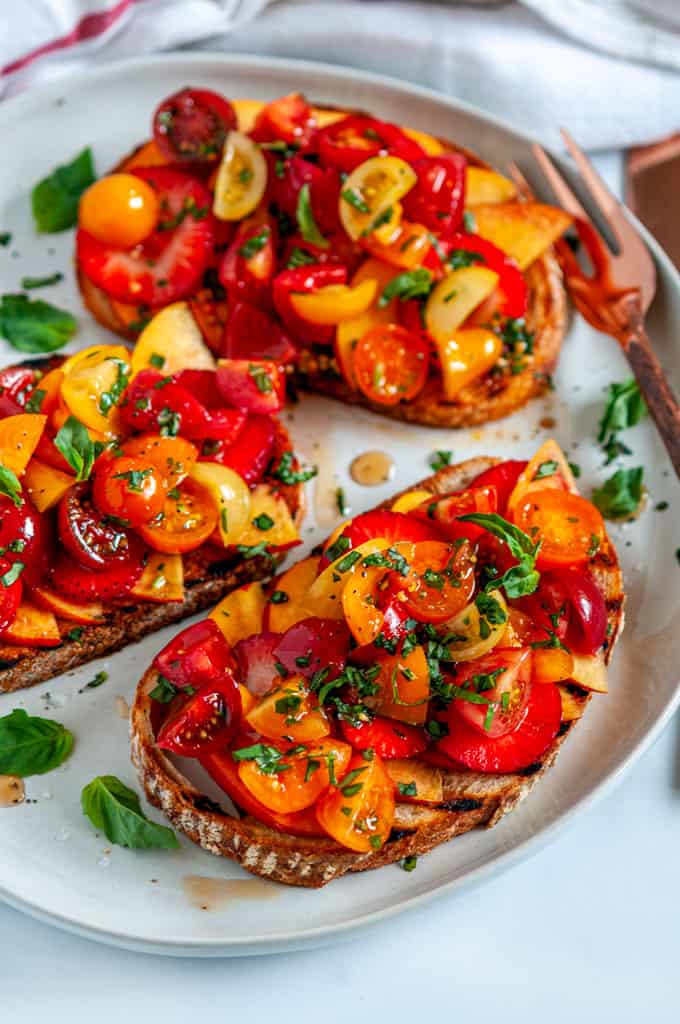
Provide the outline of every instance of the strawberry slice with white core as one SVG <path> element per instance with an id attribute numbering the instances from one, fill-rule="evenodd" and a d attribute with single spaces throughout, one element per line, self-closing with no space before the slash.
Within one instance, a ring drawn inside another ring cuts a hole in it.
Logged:
<path id="1" fill-rule="evenodd" d="M 150 184 L 158 194 L 160 214 L 155 230 L 141 243 L 128 250 L 116 248 L 99 241 L 80 227 L 76 239 L 78 264 L 86 276 L 113 299 L 125 303 L 158 307 L 184 298 L 197 290 L 212 255 L 215 228 L 211 210 L 212 198 L 204 184 L 197 178 L 169 168 L 135 168 L 134 174 Z"/>

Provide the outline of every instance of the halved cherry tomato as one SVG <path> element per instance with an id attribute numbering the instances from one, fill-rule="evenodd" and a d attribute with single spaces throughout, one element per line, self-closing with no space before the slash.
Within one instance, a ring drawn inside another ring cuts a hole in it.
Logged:
<path id="1" fill-rule="evenodd" d="M 219 350 L 221 355 L 230 359 L 243 359 L 270 360 L 280 364 L 291 362 L 295 358 L 297 351 L 294 345 L 279 325 L 269 313 L 250 303 L 236 300 L 230 307 Z"/>
<path id="2" fill-rule="evenodd" d="M 189 477 L 166 495 L 160 520 L 141 524 L 138 529 L 139 535 L 154 550 L 169 553 L 185 553 L 197 549 L 211 536 L 218 523 L 218 513 L 216 505 L 207 489 Z"/>
<path id="3" fill-rule="evenodd" d="M 485 736 L 476 728 L 461 718 L 456 711 L 450 709 L 447 718 L 449 735 L 438 741 L 435 750 L 475 771 L 486 773 L 506 773 L 519 771 L 537 762 L 548 748 L 557 734 L 561 720 L 561 704 L 560 691 L 555 684 L 532 685 L 524 719 L 520 727 L 496 739 Z"/>
<path id="4" fill-rule="evenodd" d="M 489 241 L 475 234 L 465 233 L 457 233 L 449 237 L 450 253 L 460 250 L 465 253 L 477 253 L 481 258 L 480 265 L 485 265 L 499 275 L 497 287 L 503 296 L 499 307 L 499 312 L 505 316 L 516 318 L 523 317 L 527 309 L 528 291 L 526 281 L 515 260 Z"/>
<path id="5" fill-rule="evenodd" d="M 206 344 L 212 352 L 220 352 L 227 313 L 227 300 L 217 298 L 209 288 L 201 288 L 189 298 L 190 311 L 197 323 Z"/>
<path id="6" fill-rule="evenodd" d="M 332 786 L 316 805 L 317 819 L 327 833 L 339 843 L 357 852 L 367 852 L 379 850 L 389 837 L 394 819 L 395 807 L 395 787 L 378 755 L 367 761 L 361 754 L 355 754 L 349 763 L 347 773 L 337 786 Z"/>
<path id="7" fill-rule="evenodd" d="M 129 534 L 126 557 L 112 559 L 98 571 L 85 567 L 65 553 L 59 553 L 52 569 L 52 584 L 60 593 L 76 602 L 85 603 L 100 600 L 105 602 L 127 596 L 142 576 L 144 565 L 144 549 L 135 534 Z"/>
<path id="8" fill-rule="evenodd" d="M 424 157 L 425 153 L 418 143 L 411 139 L 396 125 L 361 115 L 350 115 L 320 130 L 317 136 L 317 145 L 322 165 L 336 168 L 343 172 L 349 173 L 369 158 L 384 154 L 394 155 L 408 162 L 414 162 Z"/>
<path id="9" fill-rule="evenodd" d="M 424 502 L 410 513 L 415 517 L 430 520 L 438 525 L 442 533 L 448 540 L 453 541 L 463 538 L 475 540 L 485 532 L 483 528 L 474 524 L 459 521 L 460 516 L 475 513 L 492 513 L 497 511 L 497 498 L 495 487 L 491 486 L 472 486 L 468 489 L 439 498 L 433 497 Z"/>
<path id="10" fill-rule="evenodd" d="M 553 634 L 571 649 L 580 654 L 594 654 L 601 649 L 605 640 L 608 620 L 606 605 L 603 596 L 592 576 L 583 570 L 576 568 L 564 568 L 557 572 L 542 572 L 538 588 L 533 594 L 519 600 L 519 604 L 543 633 L 542 639 L 548 634 Z"/>
<path id="11" fill-rule="evenodd" d="M 201 461 L 214 461 L 233 469 L 251 486 L 261 480 L 271 460 L 276 436 L 276 428 L 272 417 L 268 415 L 249 415 L 236 443 L 209 442 L 204 446 L 200 457 Z"/>
<path id="12" fill-rule="evenodd" d="M 553 489 L 534 491 L 515 509 L 515 520 L 518 526 L 533 539 L 542 541 L 537 560 L 538 568 L 554 568 L 585 562 L 595 553 L 606 536 L 604 524 L 601 514 L 591 503 L 577 494 Z"/>
<path id="13" fill-rule="evenodd" d="M 355 168 L 345 181 L 340 195 L 339 212 L 342 224 L 349 237 L 356 241 L 373 236 L 382 242 L 384 233 L 389 241 L 401 221 L 401 207 L 398 201 L 416 184 L 417 178 L 411 166 L 405 160 L 392 156 L 380 156 L 370 158 Z"/>
<path id="14" fill-rule="evenodd" d="M 424 225 L 402 221 L 392 231 L 379 238 L 375 232 L 361 239 L 362 246 L 384 263 L 407 270 L 422 266 L 428 267 L 428 257 L 433 248 L 431 234 Z M 422 325 L 418 316 L 417 324 L 402 322 L 406 326 L 420 330 Z M 414 306 L 419 307 L 417 301 Z"/>
<path id="15" fill-rule="evenodd" d="M 426 719 L 430 695 L 430 673 L 425 650 L 422 645 L 417 644 L 405 654 L 402 649 L 393 655 L 382 653 L 378 654 L 374 662 L 381 669 L 374 682 L 379 689 L 376 694 L 365 698 L 366 704 L 383 716 L 414 725 L 423 725 Z"/>
<path id="16" fill-rule="evenodd" d="M 0 369 L 0 416 L 4 417 L 16 415 L 23 412 L 27 400 L 31 393 L 37 385 L 40 377 L 40 371 L 35 367 L 16 365 Z"/>
<path id="17" fill-rule="evenodd" d="M 526 460 L 505 460 L 481 473 L 471 481 L 470 488 L 494 487 L 497 495 L 497 511 L 504 515 L 507 505 L 508 499 L 514 488 L 520 475 L 526 468 L 528 464 Z M 494 511 L 492 508 L 486 511 Z M 485 511 L 480 509 L 476 511 Z"/>
<path id="18" fill-rule="evenodd" d="M 403 602 L 411 616 L 422 622 L 444 622 L 456 615 L 470 601 L 475 585 L 474 569 L 476 558 L 473 546 L 464 540 L 460 545 L 453 545 L 438 541 L 425 541 L 414 545 L 414 557 L 410 562 L 408 574 L 404 577 L 392 572 L 390 579 L 390 587 Z"/>
<path id="19" fill-rule="evenodd" d="M 124 521 L 135 528 L 155 518 L 163 510 L 167 489 L 164 485 L 162 474 L 150 461 L 139 457 L 123 456 L 111 458 L 99 462 L 94 476 L 92 496 L 95 505 L 102 514 Z"/>
<path id="20" fill-rule="evenodd" d="M 349 653 L 351 638 L 347 626 L 343 621 L 310 617 L 291 626 L 281 638 L 274 651 L 275 659 L 292 674 L 300 674 L 310 679 L 320 669 L 328 669 L 327 679 L 332 679 L 342 671 Z"/>
<path id="21" fill-rule="evenodd" d="M 295 219 L 301 190 L 306 184 L 309 189 L 309 200 L 314 221 L 323 236 L 334 235 L 342 230 L 338 210 L 338 203 L 342 185 L 340 175 L 334 168 L 322 168 L 298 155 L 293 156 L 282 163 L 276 153 L 269 153 L 268 158 L 270 169 L 270 195 L 277 208 Z M 326 252 L 329 247 L 323 248 L 319 251 Z"/>
<path id="22" fill-rule="evenodd" d="M 421 728 L 384 717 L 377 716 L 369 722 L 356 726 L 340 718 L 340 727 L 343 737 L 358 751 L 373 750 L 381 759 L 414 758 L 427 748 L 428 742 L 426 732 Z"/>
<path id="23" fill-rule="evenodd" d="M 428 374 L 430 349 L 421 336 L 414 334 L 395 324 L 374 326 L 361 338 L 352 353 L 352 364 L 358 387 L 372 401 L 382 405 L 395 405 L 402 401 L 408 401 L 417 396 L 424 386 Z"/>
<path id="24" fill-rule="evenodd" d="M 271 414 L 282 410 L 285 400 L 285 378 L 278 365 L 270 360 L 240 359 L 223 359 L 218 362 L 217 375 L 217 383 L 226 401 L 237 409 L 254 414 Z"/>
<path id="25" fill-rule="evenodd" d="M 520 727 L 526 714 L 531 687 L 532 650 L 528 648 L 496 649 L 492 653 L 458 666 L 454 678 L 455 685 L 463 692 L 449 705 L 451 709 L 479 732 L 490 738 L 498 738 Z"/>
<path id="26" fill-rule="evenodd" d="M 226 289 L 231 301 L 238 299 L 259 305 L 266 309 L 271 307 L 271 282 L 276 270 L 276 255 L 277 233 L 275 223 L 267 213 L 260 210 L 251 216 L 242 221 L 221 262 L 218 273 L 220 283 Z"/>
<path id="27" fill-rule="evenodd" d="M 377 297 L 377 281 L 368 279 L 353 286 L 341 285 L 330 285 L 313 292 L 299 295 L 293 292 L 289 295 L 289 300 L 296 314 L 309 323 L 317 325 L 335 325 L 355 320 L 367 312 Z"/>
<path id="28" fill-rule="evenodd" d="M 261 699 L 246 715 L 249 726 L 265 737 L 276 741 L 313 742 L 321 739 L 332 731 L 326 712 L 319 706 L 317 696 L 310 692 L 306 679 L 301 675 L 292 675 L 266 694 Z"/>
<path id="29" fill-rule="evenodd" d="M 4 557 L 0 557 L 0 632 L 2 632 L 13 623 L 20 605 L 23 591 L 23 586 L 20 573 L 13 579 L 14 573 L 11 562 Z"/>
<path id="30" fill-rule="evenodd" d="M 546 572 L 541 574 L 537 589 L 532 593 L 519 599 L 517 603 L 519 609 L 530 617 L 533 627 L 532 640 L 545 640 L 552 634 L 561 642 L 566 640 L 569 625 L 570 611 L 566 590 L 561 581 L 561 574 Z"/>
<path id="31" fill-rule="evenodd" d="M 435 156 L 426 156 L 413 163 L 413 167 L 418 177 L 416 185 L 403 199 L 404 214 L 411 220 L 423 224 L 431 231 L 437 234 L 449 234 L 456 230 L 462 219 L 465 199 L 465 178 L 467 161 L 463 153 L 445 153 Z"/>
<path id="32" fill-rule="evenodd" d="M 7 496 L 0 493 L 0 547 L 3 559 L 11 564 L 19 561 L 23 566 L 21 577 L 23 582 L 33 587 L 47 576 L 52 544 L 51 522 L 47 517 L 40 515 L 26 494 L 24 493 L 19 507 Z"/>
<path id="33" fill-rule="evenodd" d="M 205 686 L 220 680 L 224 675 L 233 675 L 236 670 L 236 661 L 228 644 L 215 622 L 211 619 L 206 619 L 185 628 L 166 645 L 155 657 L 153 665 L 160 673 L 180 688 Z"/>
<path id="34" fill-rule="evenodd" d="M 351 756 L 351 747 L 343 741 L 329 738 L 307 745 L 280 744 L 276 748 L 261 743 L 231 751 L 238 764 L 239 778 L 255 797 L 271 810 L 281 813 L 292 813 L 311 806 L 336 778 L 339 783 L 345 775 Z M 263 753 L 268 763 L 261 768 Z"/>
<path id="35" fill-rule="evenodd" d="M 79 226 L 100 242 L 121 249 L 129 249 L 143 242 L 155 229 L 159 216 L 159 203 L 154 188 L 135 175 L 127 173 L 113 173 L 98 180 L 83 193 L 79 206 Z"/>
<path id="36" fill-rule="evenodd" d="M 316 130 L 316 118 L 311 108 L 300 93 L 291 93 L 266 104 L 258 114 L 250 134 L 255 141 L 262 142 L 282 141 L 303 147 L 309 145 Z"/>
<path id="37" fill-rule="evenodd" d="M 144 460 L 161 474 L 162 486 L 167 490 L 172 489 L 189 474 L 198 457 L 198 450 L 192 443 L 182 437 L 163 437 L 157 434 L 144 434 L 129 439 L 122 444 L 121 449 L 123 455 Z"/>
<path id="38" fill-rule="evenodd" d="M 377 538 L 382 538 L 392 543 L 401 541 L 417 543 L 421 541 L 442 540 L 442 533 L 432 522 L 422 521 L 404 513 L 382 510 L 373 510 L 356 517 L 342 529 L 340 535 L 350 543 L 339 554 L 357 547 L 367 541 Z M 325 551 L 319 566 L 319 573 L 331 563 Z"/>
<path id="39" fill-rule="evenodd" d="M 157 146 L 168 159 L 186 161 L 197 160 L 204 161 L 217 158 L 220 154 L 228 132 L 237 127 L 237 118 L 231 103 L 217 93 L 204 89 L 185 88 L 163 100 L 154 113 L 153 122 L 153 135 Z"/>
<path id="40" fill-rule="evenodd" d="M 194 394 L 172 377 L 166 377 L 154 370 L 142 370 L 135 377 L 126 390 L 120 406 L 120 416 L 123 423 L 133 430 L 158 432 L 163 436 L 175 436 L 179 433 L 191 440 L 232 438 L 236 426 L 241 423 L 241 417 L 232 410 L 224 409 L 208 410 Z"/>
<path id="41" fill-rule="evenodd" d="M 259 147 L 247 136 L 237 131 L 230 131 L 224 147 L 222 158 L 214 183 L 214 194 L 213 211 L 218 218 L 223 221 L 235 222 L 252 213 L 262 200 L 267 186 L 267 163 Z"/>
<path id="42" fill-rule="evenodd" d="M 306 294 L 331 285 L 345 285 L 347 280 L 347 271 L 344 266 L 337 264 L 315 264 L 282 271 L 274 278 L 272 295 L 275 308 L 286 327 L 296 340 L 309 343 L 332 344 L 334 330 L 333 326 L 309 323 L 297 314 L 290 301 L 290 296 L 292 292 Z"/>
<path id="43" fill-rule="evenodd" d="M 292 814 L 282 814 L 274 812 L 258 801 L 240 779 L 237 766 L 230 751 L 225 753 L 218 750 L 200 757 L 200 763 L 219 787 L 229 796 L 239 810 L 251 815 L 262 823 L 287 835 L 304 836 L 321 836 L 325 834 L 317 822 L 313 809 L 309 808 Z M 234 746 L 244 746 L 247 742 L 240 743 L 237 736 Z"/>
<path id="44" fill-rule="evenodd" d="M 153 233 L 129 251 L 99 241 L 81 227 L 76 236 L 78 265 L 90 280 L 114 299 L 135 305 L 146 304 L 152 307 L 165 305 L 188 296 L 196 290 L 212 256 L 214 240 L 214 222 L 211 212 L 212 196 L 199 179 L 165 167 L 135 168 L 135 175 L 154 188 L 162 214 Z"/>
<path id="45" fill-rule="evenodd" d="M 119 521 L 105 520 L 93 506 L 90 488 L 85 482 L 72 486 L 59 503 L 57 514 L 59 537 L 67 552 L 84 567 L 98 571 L 108 569 L 113 563 L 127 560 L 130 542 L 130 535 Z"/>
<path id="46" fill-rule="evenodd" d="M 240 724 L 242 709 L 239 687 L 232 675 L 225 671 L 220 677 L 205 683 L 163 722 L 155 741 L 159 747 L 185 757 L 196 757 L 225 746 Z"/>

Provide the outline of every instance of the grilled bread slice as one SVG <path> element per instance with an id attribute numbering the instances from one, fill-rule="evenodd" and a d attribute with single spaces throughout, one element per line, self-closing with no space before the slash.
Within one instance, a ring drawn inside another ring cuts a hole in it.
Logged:
<path id="1" fill-rule="evenodd" d="M 131 716 L 132 759 L 149 801 L 164 812 L 172 824 L 209 852 L 235 860 L 252 873 L 271 880 L 298 886 L 317 888 L 345 874 L 380 867 L 408 856 L 423 854 L 442 843 L 479 825 L 490 827 L 515 808 L 554 761 L 561 746 L 588 703 L 590 694 L 578 686 L 564 686 L 564 699 L 570 710 L 554 742 L 537 762 L 514 774 L 489 775 L 466 770 L 448 771 L 414 758 L 419 773 L 440 773 L 443 799 L 433 806 L 403 801 L 398 802 L 392 835 L 380 850 L 358 855 L 327 838 L 303 838 L 277 832 L 248 815 L 233 814 L 201 793 L 155 743 L 151 716 L 153 704 L 149 694 L 159 680 L 155 669 L 149 669 L 140 682 Z M 606 601 L 609 624 L 607 662 L 623 625 L 624 596 L 621 575 L 614 549 L 608 540 L 592 559 L 589 568 Z M 415 486 L 438 495 L 466 487 L 475 476 L 499 460 L 478 458 L 444 469 Z"/>
<path id="2" fill-rule="evenodd" d="M 57 619 L 61 634 L 67 638 L 59 646 L 45 649 L 7 644 L 0 637 L 0 692 L 10 692 L 34 685 L 118 650 L 152 633 L 212 606 L 230 591 L 245 583 L 270 577 L 273 569 L 285 556 L 280 555 L 273 558 L 262 556 L 245 560 L 237 554 L 225 552 L 225 557 L 217 561 L 206 557 L 205 551 L 199 550 L 183 556 L 185 596 L 183 601 L 163 604 L 140 603 L 109 606 L 103 624 L 87 625 L 81 630 L 73 630 L 73 623 Z M 283 485 L 278 481 L 270 480 L 286 502 L 296 525 L 300 525 L 304 515 L 304 492 L 301 484 Z M 278 422 L 272 462 L 277 465 L 283 452 L 293 449 L 286 429 Z"/>

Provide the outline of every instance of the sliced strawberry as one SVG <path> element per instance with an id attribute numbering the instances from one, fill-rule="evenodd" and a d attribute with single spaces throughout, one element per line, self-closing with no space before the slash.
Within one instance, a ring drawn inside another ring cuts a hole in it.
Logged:
<path id="1" fill-rule="evenodd" d="M 274 422 L 270 416 L 262 415 L 249 415 L 238 436 L 236 445 L 230 442 L 218 442 L 205 446 L 200 459 L 204 461 L 214 461 L 233 469 L 251 486 L 260 481 L 271 461 L 276 433 Z"/>
<path id="2" fill-rule="evenodd" d="M 378 756 L 384 759 L 407 758 L 415 756 L 423 752 L 427 746 L 427 738 L 423 729 L 387 718 L 378 716 L 371 721 L 360 726 L 353 726 L 344 720 L 340 721 L 341 730 L 344 738 L 357 750 L 373 749 Z"/>
<path id="3" fill-rule="evenodd" d="M 237 679 L 255 696 L 259 696 L 269 691 L 272 687 L 281 677 L 276 667 L 277 659 L 274 652 L 281 640 L 281 634 L 270 632 L 263 632 L 240 640 L 234 647 L 233 652 L 238 665 Z"/>
<path id="4" fill-rule="evenodd" d="M 295 359 L 298 350 L 276 321 L 264 310 L 248 302 L 235 301 L 230 308 L 220 347 L 220 354 L 231 359 L 243 359 L 272 360 L 278 363 L 286 363 Z"/>
<path id="5" fill-rule="evenodd" d="M 99 241 L 82 229 L 77 232 L 77 261 L 86 276 L 111 297 L 123 303 L 139 304 L 143 303 L 156 307 L 184 298 L 198 289 L 203 274 L 212 256 L 214 240 L 214 223 L 211 211 L 212 199 L 209 191 L 199 179 L 167 167 L 134 168 L 134 174 L 149 183 L 157 192 L 161 214 L 156 230 L 140 244 L 128 251 L 114 248 Z"/>
<path id="6" fill-rule="evenodd" d="M 86 602 L 97 600 L 107 601 L 124 597 L 129 593 L 141 577 L 144 566 L 144 554 L 142 546 L 134 534 L 130 534 L 130 556 L 109 565 L 104 571 L 99 572 L 84 568 L 69 556 L 63 553 L 58 554 L 52 570 L 52 584 L 59 593 L 75 601 Z"/>

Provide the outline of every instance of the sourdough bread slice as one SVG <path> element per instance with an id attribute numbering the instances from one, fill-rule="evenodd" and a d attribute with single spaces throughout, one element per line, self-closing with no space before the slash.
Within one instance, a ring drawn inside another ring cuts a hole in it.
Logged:
<path id="1" fill-rule="evenodd" d="M 493 775 L 440 769 L 443 787 L 443 800 L 436 806 L 399 801 L 392 835 L 382 849 L 363 854 L 354 853 L 328 838 L 304 838 L 283 834 L 264 825 L 250 815 L 236 816 L 223 807 L 201 793 L 155 743 L 151 717 L 153 702 L 149 695 L 159 679 L 153 667 L 142 677 L 131 713 L 131 756 L 149 801 L 164 812 L 173 826 L 211 853 L 235 860 L 253 874 L 290 885 L 317 888 L 347 873 L 380 867 L 411 855 L 422 855 L 436 846 L 479 825 L 492 826 L 519 804 L 555 759 L 565 738 L 575 725 L 575 720 L 564 721 L 557 737 L 539 761 L 516 773 Z M 624 598 L 621 575 L 614 549 L 608 540 L 590 562 L 590 569 L 606 601 L 610 629 L 606 656 L 608 661 L 623 624 Z M 478 458 L 444 469 L 413 487 L 441 495 L 466 486 L 475 476 L 499 460 Z M 579 711 L 583 711 L 590 695 L 579 687 L 571 687 L 571 698 Z"/>

